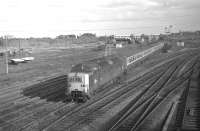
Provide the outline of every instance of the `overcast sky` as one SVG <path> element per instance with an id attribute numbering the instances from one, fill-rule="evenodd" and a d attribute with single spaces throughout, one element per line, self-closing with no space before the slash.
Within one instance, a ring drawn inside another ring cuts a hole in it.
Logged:
<path id="1" fill-rule="evenodd" d="M 96 33 L 98 35 L 108 35 L 112 34 L 117 35 L 142 34 L 140 33 L 150 34 L 154 34 L 163 33 L 165 26 L 173 25 L 172 31 L 187 30 L 200 30 L 200 0 L 0 0 L 0 35 L 4 35 L 6 34 L 13 35 L 17 37 L 48 37 L 54 37 L 61 34 L 80 34 L 86 32 Z"/>

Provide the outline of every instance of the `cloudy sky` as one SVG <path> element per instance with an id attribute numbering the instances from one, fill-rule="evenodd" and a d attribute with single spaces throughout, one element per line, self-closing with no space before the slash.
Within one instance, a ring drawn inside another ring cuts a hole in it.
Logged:
<path id="1" fill-rule="evenodd" d="M 80 34 L 86 32 L 96 33 L 98 35 L 108 35 L 112 34 L 117 35 L 142 34 L 140 33 L 151 34 L 156 34 L 164 32 L 164 27 L 171 25 L 173 26 L 171 30 L 173 31 L 186 30 L 200 30 L 200 0 L 0 0 L 0 35 L 4 35 L 6 34 L 13 35 L 17 37 L 54 37 L 61 34 Z"/>

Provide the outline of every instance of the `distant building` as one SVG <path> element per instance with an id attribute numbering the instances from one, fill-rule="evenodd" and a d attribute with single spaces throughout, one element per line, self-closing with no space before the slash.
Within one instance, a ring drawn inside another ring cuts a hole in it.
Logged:
<path id="1" fill-rule="evenodd" d="M 116 42 L 117 43 L 130 44 L 131 44 L 131 39 L 129 38 L 130 39 L 126 38 L 115 38 Z"/>
<path id="2" fill-rule="evenodd" d="M 195 32 L 185 31 L 181 31 L 178 33 L 182 36 L 194 36 L 195 34 Z"/>
<path id="3" fill-rule="evenodd" d="M 98 37 L 97 39 L 96 34 L 89 33 L 85 33 L 77 37 L 78 42 L 81 43 L 93 43 L 98 42 Z"/>
<path id="4" fill-rule="evenodd" d="M 89 33 L 85 33 L 80 36 L 78 37 L 81 38 L 96 38 L 96 34 Z"/>
<path id="5" fill-rule="evenodd" d="M 182 47 L 184 47 L 184 42 L 182 41 L 178 41 L 177 44 L 177 46 Z"/>
<path id="6" fill-rule="evenodd" d="M 122 48 L 123 46 L 123 44 L 121 43 L 116 43 L 115 46 L 117 48 Z"/>
<path id="7" fill-rule="evenodd" d="M 114 36 L 114 38 L 116 41 L 116 43 L 131 44 L 134 44 L 135 43 L 134 36 L 132 35 L 128 36 Z"/>
<path id="8" fill-rule="evenodd" d="M 72 34 L 73 35 L 60 35 L 55 38 L 59 39 L 76 39 L 76 35 Z"/>

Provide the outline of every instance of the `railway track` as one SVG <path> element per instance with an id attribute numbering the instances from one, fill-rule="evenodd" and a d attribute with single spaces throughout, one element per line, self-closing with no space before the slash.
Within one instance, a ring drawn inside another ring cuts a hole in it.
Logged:
<path id="1" fill-rule="evenodd" d="M 69 129 L 71 130 L 76 129 L 76 128 L 78 124 L 80 129 L 81 126 L 80 126 L 83 121 L 84 124 L 84 121 L 88 121 L 86 120 L 90 118 L 87 117 L 91 116 L 89 114 L 94 114 L 91 112 L 95 112 L 97 110 L 101 110 L 100 109 L 100 107 L 97 106 L 95 111 L 95 109 L 93 109 L 95 107 L 91 107 L 87 106 L 87 108 L 88 109 L 83 109 L 83 108 L 81 109 L 83 113 L 85 110 L 85 112 L 88 111 L 88 114 L 78 114 L 75 112 L 76 113 L 72 113 L 70 116 L 69 114 L 61 119 L 60 119 L 56 122 L 53 123 L 54 126 L 52 126 L 52 123 L 50 127 L 45 128 L 45 130 L 65 130 Z M 74 121 L 73 118 L 74 116 L 78 117 L 75 115 L 80 115 L 79 120 L 76 121 L 76 118 Z M 79 122 L 78 122 L 82 117 L 85 118 L 85 119 L 84 119 Z M 115 101 L 113 100 L 112 100 L 107 103 L 109 103 Z M 89 110 L 88 108 L 91 108 L 94 110 Z M 102 106 L 103 104 L 101 105 L 99 101 L 98 104 Z M 115 100 L 118 97 L 114 97 Z M 76 124 L 73 124 L 73 120 L 74 122 Z M 106 107 L 104 106 L 102 107 L 101 107 L 102 108 Z M 178 65 L 180 64 L 179 62 Z M 78 112 L 80 111 L 76 111 Z M 73 114 L 73 116 L 71 115 Z M 86 117 L 83 117 L 84 116 Z"/>
<path id="2" fill-rule="evenodd" d="M 151 131 L 160 130 L 164 130 L 167 128 L 164 128 L 166 124 L 164 123 L 169 123 L 167 120 L 168 116 L 173 108 L 175 108 L 174 105 L 177 105 L 177 100 L 180 99 L 181 95 L 185 89 L 186 89 L 189 77 L 191 73 L 191 68 L 186 71 L 185 74 L 185 76 L 178 79 L 169 83 L 171 83 L 160 91 L 165 90 L 164 92 L 166 92 L 166 88 L 168 91 L 171 87 L 171 89 L 170 93 L 172 94 L 178 92 L 179 92 L 178 96 L 176 95 L 172 95 L 171 97 L 167 97 L 167 98 L 159 94 L 158 93 L 157 99 L 155 96 L 154 100 L 150 101 L 151 102 L 148 101 L 141 106 L 144 110 L 142 110 L 140 109 L 134 112 L 133 113 L 137 114 L 138 112 L 143 115 L 140 115 L 138 119 L 136 116 L 138 115 L 133 115 L 129 114 L 129 115 L 123 119 L 127 119 L 124 121 L 122 118 L 122 123 L 120 127 L 120 121 L 111 128 L 111 130 L 153 130 Z M 175 91 L 178 89 L 179 89 L 179 91 Z M 179 80 L 179 84 L 177 83 Z M 159 103 L 159 105 L 157 104 L 155 103 Z M 175 101 L 174 99 L 175 97 Z M 145 113 L 146 111 L 146 115 Z"/>
<path id="3" fill-rule="evenodd" d="M 55 116 L 54 115 L 54 117 L 55 117 Z M 54 119 L 54 118 L 53 117 L 53 119 Z"/>
<path id="4" fill-rule="evenodd" d="M 114 126 L 111 127 L 110 130 L 136 130 L 136 128 L 140 127 L 145 120 L 146 122 L 146 120 L 149 114 L 150 115 L 153 110 L 155 110 L 155 107 L 160 107 L 158 106 L 162 104 L 161 103 L 164 97 L 166 94 L 166 96 L 168 95 L 167 92 L 164 96 L 164 93 L 163 96 L 159 94 L 150 95 L 152 96 L 150 98 L 145 100 L 144 103 L 140 103 L 140 106 L 134 106 L 134 104 L 133 103 L 126 113 L 126 110 L 125 113 L 117 122 L 115 122 Z M 160 117 L 160 118 L 156 120 L 158 120 L 163 116 L 157 114 L 156 116 Z M 169 107 L 171 106 L 166 106 Z M 167 109 L 166 107 L 165 110 Z M 160 112 L 155 112 L 158 113 Z M 150 118 L 152 118 L 151 116 Z"/>
<path id="5" fill-rule="evenodd" d="M 182 98 L 178 106 L 177 112 L 174 113 L 175 118 L 174 122 L 175 120 L 174 128 L 170 129 L 177 130 L 184 130 L 182 131 L 191 130 L 200 130 L 200 123 L 199 125 L 200 119 L 200 114 L 199 116 L 200 109 L 199 105 L 200 101 L 199 96 L 199 79 L 200 73 L 199 69 L 200 65 L 200 57 L 197 61 L 196 65 L 194 66 L 192 75 L 190 81 L 188 85 L 187 90 L 182 97 Z"/>
<path id="6" fill-rule="evenodd" d="M 63 113 L 63 115 L 64 115 L 64 114 Z"/>
<path id="7" fill-rule="evenodd" d="M 38 131 L 43 130 L 111 130 L 143 130 L 148 128 L 152 121 L 160 116 L 160 124 L 157 120 L 155 123 L 159 125 L 159 129 L 166 130 L 172 115 L 174 110 L 176 111 L 178 107 L 177 101 L 182 97 L 185 92 L 187 83 L 195 62 L 195 58 L 191 59 L 198 54 L 198 51 L 191 52 L 187 50 L 187 52 L 178 54 L 174 56 L 172 56 L 170 60 L 150 71 L 143 74 L 136 78 L 127 80 L 119 85 L 112 85 L 108 84 L 101 88 L 101 89 L 95 97 L 86 103 L 82 104 L 70 103 L 63 103 L 63 89 L 67 84 L 66 82 L 67 76 L 60 76 L 23 89 L 21 93 L 17 86 L 13 91 L 10 89 L 0 89 L 2 93 L 0 101 L 0 131 L 12 130 L 19 131 L 24 130 L 29 131 L 34 130 Z M 158 112 L 161 115 L 157 115 Z M 157 127 L 152 129 L 157 129 Z"/>
<path id="8" fill-rule="evenodd" d="M 51 122 L 59 121 L 62 117 L 64 115 L 72 113 L 75 111 L 76 113 L 76 111 L 81 109 L 83 106 L 87 107 L 89 105 L 87 104 L 91 105 L 89 104 L 93 104 L 93 102 L 91 103 L 85 104 L 87 105 L 76 106 L 74 109 L 69 111 L 68 109 L 67 113 L 65 110 L 59 110 L 55 113 L 53 114 L 55 115 L 50 115 L 48 118 L 51 120 L 55 120 Z M 44 121 L 45 120 L 50 121 L 46 119 L 44 119 L 43 122 L 45 123 L 47 121 Z M 42 124 L 38 127 L 43 127 L 43 124 Z M 100 99 L 99 97 L 97 101 L 101 99 L 101 97 Z M 50 123 L 49 125 L 51 125 Z M 60 113 L 57 113 L 58 112 Z"/>
<path id="9" fill-rule="evenodd" d="M 33 86 L 31 86 L 22 91 L 18 89 L 19 90 L 15 90 L 14 88 L 13 92 L 6 93 L 6 92 L 7 91 L 1 92 L 5 94 L 1 96 L 0 103 L 1 104 L 0 108 L 7 104 L 12 103 L 14 102 L 12 101 L 17 101 L 21 99 L 31 98 L 35 97 L 39 97 L 44 99 L 44 98 L 48 100 L 49 96 L 51 99 L 53 96 L 57 97 L 58 95 L 58 94 L 60 95 L 64 94 L 63 90 L 64 90 L 66 85 L 67 85 L 66 81 L 67 77 L 65 76 L 60 76 L 60 77 L 48 80 L 49 81 L 42 82 Z M 59 93 L 55 94 L 55 92 L 63 92 L 61 93 L 59 94 Z"/>
<path id="10" fill-rule="evenodd" d="M 23 92 L 18 90 L 11 92 L 5 93 L 8 92 L 4 89 L 3 89 L 5 94 L 1 97 L 0 104 L 1 102 L 0 111 L 0 129 L 3 130 L 12 130 L 13 128 L 16 130 L 22 128 L 19 126 L 27 124 L 33 121 L 38 117 L 41 117 L 56 109 L 66 105 L 66 103 L 60 102 L 57 103 L 53 102 L 48 102 L 45 100 L 53 99 L 54 102 L 56 98 L 57 99 L 59 100 L 61 95 L 64 94 L 63 89 L 65 88 L 66 84 L 66 76 L 59 76 L 59 77 L 42 82 L 36 85 L 34 85 L 24 89 Z M 17 123 L 20 122 L 22 123 Z"/>
<path id="11" fill-rule="evenodd" d="M 106 101 L 105 99 L 106 99 L 105 97 L 101 99 L 102 103 L 100 101 L 96 102 L 98 106 L 99 105 L 102 105 L 100 106 L 95 107 L 94 104 L 94 103 L 90 105 L 86 105 L 88 106 L 85 108 L 82 107 L 82 109 L 76 111 L 70 114 L 68 114 L 62 118 L 58 120 L 52 124 L 48 127 L 43 130 L 66 130 L 68 129 L 73 130 L 78 124 L 80 128 L 80 124 L 90 118 L 87 117 L 91 116 L 88 114 L 94 114 L 93 112 L 100 110 L 101 108 L 105 108 L 105 105 L 106 107 L 109 102 L 109 105 L 112 101 L 112 103 L 117 100 L 119 96 L 115 96 L 115 97 L 112 96 L 111 98 L 107 98 L 111 100 L 107 101 L 109 100 Z M 81 117 L 82 119 L 82 117 L 86 119 L 80 120 Z M 78 119 L 79 118 L 79 120 L 76 120 L 75 115 Z M 174 70 L 171 70 L 171 73 L 174 72 Z M 83 113 L 83 114 L 78 111 L 85 112 Z M 181 63 L 177 63 L 178 66 Z M 93 110 L 88 110 L 91 108 Z M 122 94 L 119 95 L 122 96 Z M 88 113 L 84 114 L 86 112 Z M 170 73 L 166 73 L 169 74 L 170 74 Z M 124 89 L 123 87 L 122 89 Z M 79 115 L 80 117 L 78 117 Z M 130 90 L 129 91 L 130 93 Z M 114 99 L 116 100 L 113 100 Z M 84 116 L 86 117 L 83 117 Z"/>
<path id="12" fill-rule="evenodd" d="M 168 86 L 164 86 L 161 91 L 165 90 L 164 91 L 161 96 L 159 93 L 152 101 L 148 102 L 148 101 L 141 106 L 144 110 L 142 110 L 140 109 L 134 112 L 132 110 L 132 112 L 136 114 L 139 112 L 141 115 L 140 114 L 138 118 L 135 117 L 138 115 L 132 115 L 132 118 L 130 114 L 126 117 L 124 118 L 125 120 L 125 122 L 122 118 L 122 123 L 120 127 L 120 120 L 119 123 L 114 125 L 111 129 L 112 130 L 153 130 L 151 131 L 158 130 L 163 130 L 165 129 L 164 126 L 167 120 L 168 116 L 173 108 L 175 108 L 174 105 L 177 105 L 177 100 L 180 99 L 181 94 L 184 94 L 180 92 L 182 92 L 186 89 L 189 77 L 191 73 L 191 68 L 184 72 L 185 76 L 178 79 L 174 81 L 170 82 L 169 82 Z M 176 90 L 178 89 L 180 90 L 179 92 L 178 99 L 176 95 L 172 95 L 170 99 L 173 99 L 171 100 L 165 100 L 170 98 L 166 98 L 163 96 L 167 89 L 168 90 L 171 89 L 170 93 L 177 92 Z M 179 76 L 181 74 L 174 73 Z M 173 97 L 177 98 L 174 101 Z M 160 112 L 162 111 L 158 111 L 162 109 L 164 111 Z M 155 103 L 159 103 L 159 105 L 157 104 Z M 194 60 L 191 61 L 195 61 L 195 58 Z M 157 110 L 156 108 L 157 106 Z"/>

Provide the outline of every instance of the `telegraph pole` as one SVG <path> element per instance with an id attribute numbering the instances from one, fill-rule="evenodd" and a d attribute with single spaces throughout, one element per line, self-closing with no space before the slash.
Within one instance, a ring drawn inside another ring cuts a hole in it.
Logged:
<path id="1" fill-rule="evenodd" d="M 8 74 L 8 62 L 7 49 L 7 43 L 8 43 L 7 39 L 8 39 L 6 35 L 5 37 L 5 58 L 6 70 L 6 74 Z"/>
<path id="2" fill-rule="evenodd" d="M 20 51 L 21 47 L 21 42 L 19 37 L 19 56 L 21 56 L 21 49 Z"/>

